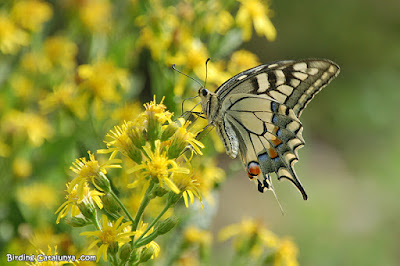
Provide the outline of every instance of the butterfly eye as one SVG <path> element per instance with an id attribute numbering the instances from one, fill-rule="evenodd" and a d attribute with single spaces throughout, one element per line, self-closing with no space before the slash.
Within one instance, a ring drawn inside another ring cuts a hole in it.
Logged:
<path id="1" fill-rule="evenodd" d="M 199 90 L 199 94 L 204 97 L 206 97 L 208 95 L 209 91 L 208 90 L 204 88 L 200 88 Z"/>

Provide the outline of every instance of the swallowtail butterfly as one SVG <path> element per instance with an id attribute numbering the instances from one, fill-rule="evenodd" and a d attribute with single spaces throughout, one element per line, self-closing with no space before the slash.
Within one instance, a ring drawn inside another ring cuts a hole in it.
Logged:
<path id="1" fill-rule="evenodd" d="M 223 143 L 227 154 L 234 159 L 239 154 L 250 179 L 255 181 L 260 192 L 270 190 L 274 192 L 270 175 L 275 172 L 278 179 L 285 178 L 291 181 L 301 193 L 304 199 L 307 200 L 307 195 L 292 166 L 299 160 L 298 151 L 305 143 L 302 134 L 303 128 L 299 118 L 303 110 L 313 97 L 339 73 L 339 66 L 331 61 L 323 59 L 308 59 L 297 61 L 282 61 L 261 65 L 242 72 L 234 76 L 221 85 L 214 93 L 204 88 L 200 88 L 198 92 L 201 99 L 202 110 L 211 125 L 215 126 Z"/>

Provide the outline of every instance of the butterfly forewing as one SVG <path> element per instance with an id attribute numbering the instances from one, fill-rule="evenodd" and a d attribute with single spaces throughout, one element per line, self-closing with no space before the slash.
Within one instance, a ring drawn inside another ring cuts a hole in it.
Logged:
<path id="1" fill-rule="evenodd" d="M 217 89 L 216 92 L 222 102 L 228 94 L 247 93 L 259 95 L 266 95 L 285 105 L 293 110 L 295 114 L 299 117 L 302 111 L 312 98 L 338 74 L 339 68 L 336 64 L 328 60 L 314 60 L 310 59 L 301 61 L 284 61 L 258 66 L 240 73 L 231 78 Z"/>

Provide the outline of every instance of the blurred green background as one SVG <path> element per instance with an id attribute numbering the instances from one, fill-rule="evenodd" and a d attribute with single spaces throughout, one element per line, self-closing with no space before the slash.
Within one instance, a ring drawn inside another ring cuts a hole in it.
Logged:
<path id="1" fill-rule="evenodd" d="M 400 265 L 400 125 L 399 121 L 400 109 L 400 30 L 400 1 L 298 1 L 274 1 L 271 6 L 275 14 L 272 20 L 277 29 L 277 41 L 270 43 L 259 37 L 244 46 L 259 55 L 262 62 L 286 59 L 317 58 L 328 58 L 339 64 L 342 73 L 317 95 L 302 114 L 301 120 L 304 126 L 305 147 L 299 151 L 300 161 L 294 166 L 309 196 L 308 201 L 303 201 L 294 187 L 288 181 L 274 182 L 277 193 L 286 214 L 282 216 L 272 194 L 264 195 L 254 192 L 254 187 L 240 171 L 230 171 L 227 177 L 232 177 L 223 186 L 215 229 L 238 219 L 242 216 L 261 217 L 271 230 L 282 235 L 291 235 L 300 248 L 300 265 Z M 230 160 L 225 155 L 221 160 Z M 240 165 L 233 166 L 240 169 Z"/>

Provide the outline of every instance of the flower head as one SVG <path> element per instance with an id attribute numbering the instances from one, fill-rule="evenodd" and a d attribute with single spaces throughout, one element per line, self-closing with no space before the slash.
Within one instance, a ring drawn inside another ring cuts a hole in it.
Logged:
<path id="1" fill-rule="evenodd" d="M 29 41 L 29 35 L 23 30 L 16 26 L 14 22 L 5 14 L 0 14 L 0 51 L 5 54 L 14 54 L 19 51 L 20 47 L 28 45 Z"/>
<path id="2" fill-rule="evenodd" d="M 180 191 L 182 191 L 182 196 L 184 200 L 186 207 L 189 207 L 189 204 L 192 205 L 194 201 L 194 198 L 197 197 L 200 201 L 202 204 L 202 200 L 199 188 L 199 184 L 196 179 L 192 178 L 194 177 L 193 173 L 192 175 L 183 173 L 177 173 L 179 174 L 174 174 L 172 177 L 173 183 L 176 184 Z"/>
<path id="3" fill-rule="evenodd" d="M 84 197 L 84 187 L 86 182 L 91 182 L 98 190 L 103 191 L 106 189 L 102 186 L 102 181 L 106 180 L 107 168 L 120 168 L 122 167 L 118 164 L 122 161 L 118 159 L 110 159 L 105 164 L 101 164 L 95 159 L 94 155 L 89 150 L 89 161 L 84 157 L 76 160 L 70 168 L 77 176 L 71 181 L 69 189 L 73 189 L 78 184 L 77 193 L 80 203 Z"/>
<path id="4" fill-rule="evenodd" d="M 106 136 L 111 140 L 106 140 L 105 142 L 107 145 L 107 149 L 98 150 L 98 153 L 111 153 L 110 159 L 114 158 L 119 151 L 125 156 L 132 159 L 134 161 L 139 163 L 142 159 L 142 155 L 138 149 L 134 144 L 135 139 L 131 137 L 132 135 L 130 131 L 135 130 L 133 122 L 129 121 L 130 122 L 125 122 L 120 126 L 114 126 L 114 130 L 110 130 Z"/>
<path id="5" fill-rule="evenodd" d="M 275 40 L 276 36 L 276 30 L 268 16 L 270 11 L 269 12 L 268 6 L 263 3 L 259 0 L 238 0 L 241 4 L 238 12 L 236 18 L 237 23 L 242 29 L 242 35 L 244 40 L 246 41 L 250 39 L 252 34 L 252 28 L 251 22 L 253 22 L 254 28 L 258 35 L 264 35 L 267 39 L 271 41 Z"/>
<path id="6" fill-rule="evenodd" d="M 274 248 L 277 246 L 279 239 L 270 231 L 265 229 L 260 221 L 249 219 L 244 219 L 241 223 L 228 226 L 224 228 L 220 231 L 218 236 L 221 241 L 225 240 L 232 237 L 235 237 L 234 246 L 236 250 L 241 252 L 245 251 L 259 257 L 265 248 Z"/>
<path id="7" fill-rule="evenodd" d="M 197 228 L 198 227 L 191 226 L 185 229 L 184 236 L 185 240 L 191 243 L 198 243 L 201 245 L 207 246 L 211 244 L 212 240 L 212 235 L 210 231 Z"/>
<path id="8" fill-rule="evenodd" d="M 40 266 L 38 265 L 45 266 L 56 266 L 60 265 L 69 264 L 76 265 L 75 262 L 71 261 L 57 261 L 47 260 L 43 260 L 44 258 L 45 257 L 53 255 L 58 255 L 57 248 L 57 246 L 55 246 L 53 252 L 50 245 L 48 245 L 48 249 L 47 252 L 44 252 L 40 249 L 36 251 L 37 255 L 33 258 L 35 258 L 33 263 L 27 263 L 27 265 L 34 266 Z"/>
<path id="9" fill-rule="evenodd" d="M 65 198 L 67 199 L 57 210 L 55 213 L 58 214 L 56 223 L 58 224 L 62 218 L 66 216 L 70 212 L 72 217 L 79 215 L 80 211 L 78 206 L 81 202 L 85 200 L 93 202 L 101 209 L 104 208 L 100 197 L 105 194 L 95 190 L 90 190 L 88 183 L 84 183 L 83 190 L 83 194 L 84 196 L 82 200 L 79 199 L 77 191 L 79 185 L 76 185 L 72 188 L 70 188 L 70 183 L 68 183 L 66 192 L 68 193 Z"/>
<path id="10" fill-rule="evenodd" d="M 174 158 L 178 157 L 183 150 L 184 150 L 189 144 L 192 149 L 193 152 L 197 154 L 202 155 L 200 148 L 204 148 L 204 146 L 200 141 L 196 140 L 196 134 L 193 133 L 188 130 L 188 126 L 190 125 L 190 122 L 185 122 L 184 118 L 179 118 L 178 121 L 182 126 L 178 128 L 172 138 L 172 142 L 168 152 L 169 157 Z"/>
<path id="11" fill-rule="evenodd" d="M 288 266 L 286 265 L 294 266 L 298 266 L 299 264 L 297 260 L 298 250 L 297 246 L 294 242 L 287 238 L 281 240 L 278 246 L 274 256 L 274 265 L 277 266 Z"/>
<path id="12" fill-rule="evenodd" d="M 39 31 L 41 28 L 43 23 L 47 21 L 51 18 L 53 12 L 49 3 L 38 0 L 24 0 L 16 2 L 12 10 L 12 15 L 15 21 L 19 24 L 24 28 L 33 31 Z"/>
<path id="13" fill-rule="evenodd" d="M 97 239 L 91 243 L 88 249 L 91 249 L 101 243 L 99 250 L 98 248 L 97 257 L 97 262 L 99 261 L 101 256 L 103 256 L 105 261 L 107 261 L 107 252 L 109 247 L 114 249 L 115 245 L 121 246 L 131 240 L 130 237 L 136 233 L 131 232 L 130 225 L 132 222 L 128 222 L 122 223 L 123 217 L 120 217 L 117 221 L 113 222 L 109 221 L 106 215 L 102 215 L 102 222 L 101 227 L 99 230 L 92 232 L 84 232 L 80 234 L 88 237 L 93 236 L 97 238 Z"/>
<path id="14" fill-rule="evenodd" d="M 179 189 L 174 183 L 171 179 L 171 175 L 176 173 L 189 174 L 189 169 L 183 167 L 179 167 L 175 160 L 168 158 L 166 151 L 162 149 L 161 143 L 158 139 L 155 142 L 154 152 L 148 145 L 143 147 L 147 157 L 142 163 L 136 166 L 129 170 L 130 173 L 139 172 L 139 177 L 144 178 L 150 177 L 155 180 L 159 183 L 161 187 L 167 186 L 170 190 L 177 194 L 181 193 Z M 135 183 L 128 185 L 132 188 L 135 184 Z"/>
<path id="15" fill-rule="evenodd" d="M 17 197 L 19 201 L 31 207 L 36 208 L 45 208 L 52 209 L 57 202 L 57 196 L 53 187 L 51 187 L 43 183 L 35 183 L 28 186 L 20 187 L 17 191 Z"/>
<path id="16" fill-rule="evenodd" d="M 154 100 L 149 102 L 151 103 L 144 103 L 145 111 L 136 121 L 136 124 L 143 124 L 141 123 L 147 124 L 149 120 L 154 119 L 158 120 L 161 124 L 165 123 L 166 121 L 170 121 L 173 114 L 166 110 L 167 107 L 163 104 L 165 98 L 164 96 L 158 105 L 156 102 L 156 96 L 154 95 L 153 99 Z"/>

